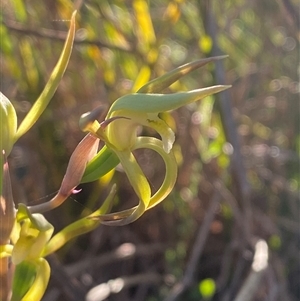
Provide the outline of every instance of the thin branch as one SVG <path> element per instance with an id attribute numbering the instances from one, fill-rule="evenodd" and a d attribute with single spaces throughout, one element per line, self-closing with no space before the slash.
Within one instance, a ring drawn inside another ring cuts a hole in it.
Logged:
<path id="1" fill-rule="evenodd" d="M 243 159 L 240 150 L 240 142 L 232 112 L 231 98 L 228 90 L 220 93 L 218 103 L 224 127 L 228 142 L 233 146 L 234 151 L 231 157 L 231 165 L 234 182 L 236 183 L 237 189 L 237 193 L 239 196 L 244 213 L 245 218 L 243 232 L 244 242 L 250 241 L 251 233 L 250 224 L 251 226 L 250 187 L 246 175 L 246 170 L 243 163 Z M 213 41 L 212 55 L 217 56 L 222 54 L 217 44 L 217 33 L 218 31 L 215 17 L 212 11 L 211 1 L 206 1 L 207 6 L 205 14 L 207 17 L 207 24 L 205 24 L 207 33 L 209 34 Z M 218 83 L 225 83 L 225 73 L 223 65 L 221 61 L 217 61 L 215 64 L 215 76 Z"/>
<path id="2" fill-rule="evenodd" d="M 300 11 L 298 6 L 298 9 L 294 6 L 292 2 L 289 0 L 281 0 L 282 3 L 284 8 L 288 14 L 289 16 L 289 18 L 292 22 L 294 26 L 298 32 L 299 35 L 300 19 Z"/>
<path id="3" fill-rule="evenodd" d="M 156 253 L 160 253 L 164 251 L 166 247 L 165 245 L 159 243 L 155 244 L 136 245 L 129 243 L 125 243 L 118 247 L 118 248 L 111 252 L 106 253 L 96 257 L 89 257 L 66 267 L 66 270 L 69 275 L 78 275 L 87 270 L 94 269 L 99 269 L 103 266 L 109 264 L 113 262 L 122 261 L 139 256 L 152 256 Z"/>
<path id="4" fill-rule="evenodd" d="M 26 28 L 20 23 L 9 20 L 6 20 L 1 23 L 11 31 L 17 32 L 26 35 L 36 36 L 42 38 L 44 38 L 64 42 L 66 38 L 67 34 L 66 32 L 43 28 L 35 29 L 30 28 Z M 108 48 L 114 50 L 118 50 L 127 52 L 131 52 L 133 48 L 129 45 L 127 46 L 121 45 L 115 45 L 107 43 L 103 41 L 97 40 L 91 40 L 83 39 L 75 36 L 74 44 L 89 45 L 97 46 L 101 48 L 103 47 Z"/>

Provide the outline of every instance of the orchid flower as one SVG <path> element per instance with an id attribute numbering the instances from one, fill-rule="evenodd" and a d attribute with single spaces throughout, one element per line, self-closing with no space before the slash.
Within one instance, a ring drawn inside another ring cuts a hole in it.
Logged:
<path id="1" fill-rule="evenodd" d="M 103 175 L 120 162 L 135 192 L 139 198 L 139 204 L 132 208 L 119 212 L 107 214 L 98 217 L 104 224 L 115 225 L 124 225 L 132 222 L 139 218 L 145 211 L 155 206 L 168 196 L 175 184 L 177 176 L 177 164 L 172 149 L 175 138 L 173 131 L 164 120 L 159 117 L 159 113 L 170 111 L 226 89 L 231 86 L 219 85 L 190 91 L 171 94 L 160 94 L 156 93 L 167 87 L 184 75 L 212 61 L 224 58 L 226 56 L 221 56 L 203 60 L 199 60 L 182 66 L 150 82 L 144 86 L 136 93 L 127 95 L 120 98 L 115 101 L 110 108 L 104 121 L 100 123 L 96 120 L 97 110 L 90 113 L 85 114 L 81 117 L 80 124 L 82 130 L 89 132 L 105 142 L 105 146 L 93 160 L 89 163 L 83 176 L 82 182 L 89 182 Z M 156 193 L 152 194 L 149 183 L 134 156 L 133 151 L 141 148 L 148 148 L 158 153 L 164 161 L 166 169 L 164 180 L 161 186 Z M 152 128 L 161 136 L 161 140 L 151 137 L 141 137 L 137 136 L 137 128 L 140 126 L 146 126 Z"/>

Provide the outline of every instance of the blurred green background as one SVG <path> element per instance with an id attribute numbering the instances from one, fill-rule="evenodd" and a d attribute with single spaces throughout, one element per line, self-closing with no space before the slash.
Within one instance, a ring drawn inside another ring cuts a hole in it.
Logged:
<path id="1" fill-rule="evenodd" d="M 167 1 L 43 0 L 1 0 L 0 57 L 1 90 L 13 103 L 21 121 L 43 88 L 60 54 L 73 10 L 78 9 L 76 39 L 68 68 L 50 105 L 32 130 L 18 141 L 9 160 L 12 172 L 15 201 L 31 205 L 49 200 L 59 187 L 71 153 L 84 135 L 78 127 L 79 116 L 102 104 L 108 106 L 120 96 L 135 91 L 147 81 L 191 60 L 227 53 L 228 58 L 217 64 L 210 64 L 173 84 L 167 93 L 199 88 L 216 84 L 232 84 L 231 90 L 180 109 L 165 117 L 176 133 L 175 153 L 178 161 L 179 175 L 175 189 L 163 203 L 145 214 L 133 224 L 122 227 L 101 226 L 91 233 L 71 242 L 50 259 L 52 275 L 49 287 L 43 300 L 84 300 L 88 291 L 97 285 L 97 298 L 85 300 L 144 300 L 148 301 L 163 300 L 234 300 L 250 273 L 255 242 L 258 238 L 266 240 L 269 247 L 269 264 L 257 286 L 252 289 L 252 300 L 300 300 L 300 283 L 299 166 L 300 141 L 299 130 L 299 3 L 295 0 L 262 1 L 236 0 L 212 1 Z M 80 186 L 82 192 L 68 199 L 64 205 L 45 215 L 57 231 L 100 205 L 114 182 L 119 186 L 115 210 L 130 208 L 137 200 L 121 168 L 96 182 Z M 136 155 L 155 191 L 163 179 L 164 171 L 161 159 L 149 150 L 140 150 Z M 143 129 L 144 135 L 156 135 L 148 129 Z M 176 294 L 176 284 L 182 287 L 182 293 Z"/>

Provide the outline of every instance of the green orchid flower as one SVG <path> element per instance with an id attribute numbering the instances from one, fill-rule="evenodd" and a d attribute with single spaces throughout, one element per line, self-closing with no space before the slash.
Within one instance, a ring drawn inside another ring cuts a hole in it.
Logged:
<path id="1" fill-rule="evenodd" d="M 104 224 L 115 225 L 124 225 L 132 222 L 139 218 L 145 211 L 155 206 L 165 199 L 172 190 L 175 184 L 177 176 L 177 164 L 172 149 L 175 138 L 173 131 L 158 115 L 161 113 L 173 110 L 229 88 L 231 86 L 219 85 L 190 91 L 171 94 L 160 94 L 156 93 L 167 87 L 184 75 L 212 61 L 224 58 L 226 56 L 221 56 L 193 62 L 182 66 L 150 82 L 144 86 L 136 93 L 127 95 L 120 98 L 115 101 L 110 108 L 104 121 L 100 124 L 97 120 L 97 110 L 82 116 L 80 122 L 82 130 L 89 132 L 105 142 L 105 146 L 93 160 L 88 164 L 81 182 L 89 182 L 103 175 L 120 162 L 135 192 L 139 198 L 138 205 L 130 209 L 119 212 L 107 214 L 98 217 Z M 133 151 L 142 148 L 148 148 L 158 153 L 164 161 L 166 173 L 162 184 L 156 193 L 152 194 L 149 183 L 134 156 Z M 137 136 L 137 130 L 139 126 L 146 126 L 152 128 L 161 136 L 161 140 L 151 137 L 141 137 Z"/>
<path id="2" fill-rule="evenodd" d="M 39 213 L 31 213 L 29 209 L 23 204 L 19 204 L 15 223 L 11 235 L 11 243 L 0 245 L 0 260 L 11 256 L 11 261 L 15 266 L 14 277 L 12 287 L 12 295 L 11 300 L 18 301 L 29 301 L 33 300 L 40 301 L 47 287 L 50 275 L 50 267 L 47 261 L 44 257 L 56 251 L 64 245 L 68 241 L 80 235 L 91 231 L 100 225 L 100 221 L 93 218 L 95 216 L 102 215 L 109 211 L 116 191 L 115 185 L 100 208 L 91 214 L 69 225 L 52 237 L 54 227 Z"/>

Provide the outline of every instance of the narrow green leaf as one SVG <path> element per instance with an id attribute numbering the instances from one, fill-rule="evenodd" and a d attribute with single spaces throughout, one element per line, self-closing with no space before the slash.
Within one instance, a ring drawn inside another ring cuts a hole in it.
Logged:
<path id="1" fill-rule="evenodd" d="M 168 87 L 182 77 L 199 68 L 207 64 L 207 63 L 216 61 L 228 57 L 227 55 L 223 55 L 194 61 L 183 65 L 159 77 L 154 79 L 143 86 L 136 92 L 139 93 L 157 93 Z"/>
<path id="2" fill-rule="evenodd" d="M 62 52 L 57 64 L 54 69 L 44 89 L 39 97 L 34 104 L 31 109 L 26 116 L 19 127 L 15 136 L 15 142 L 30 129 L 35 123 L 46 108 L 55 92 L 63 75 L 65 71 L 71 54 L 75 32 L 75 22 L 76 10 L 72 16 L 71 20 L 70 27 L 66 41 Z"/>

